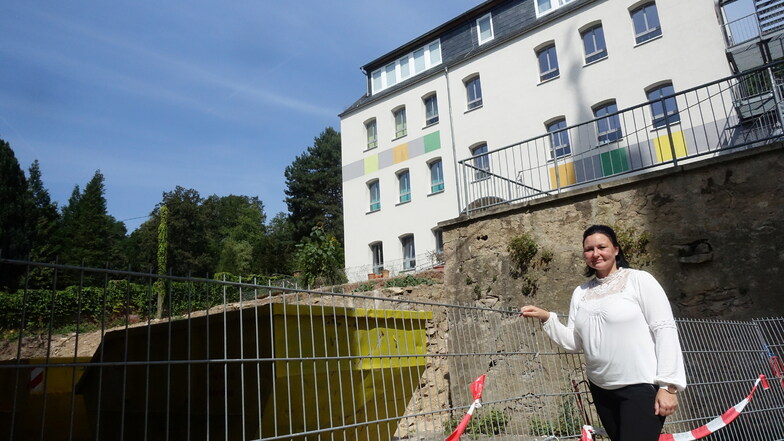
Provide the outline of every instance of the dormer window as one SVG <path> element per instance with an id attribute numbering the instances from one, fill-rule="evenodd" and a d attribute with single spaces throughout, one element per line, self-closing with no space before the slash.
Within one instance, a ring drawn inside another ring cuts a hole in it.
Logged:
<path id="1" fill-rule="evenodd" d="M 442 63 L 440 40 L 435 40 L 387 64 L 383 67 L 373 70 L 370 74 L 372 94 L 376 94 L 405 80 L 420 74 L 429 69 Z"/>
<path id="2" fill-rule="evenodd" d="M 477 20 L 477 26 L 478 44 L 481 45 L 490 41 L 494 38 L 493 26 L 492 21 L 492 17 L 490 13 L 489 13 L 482 17 Z"/>

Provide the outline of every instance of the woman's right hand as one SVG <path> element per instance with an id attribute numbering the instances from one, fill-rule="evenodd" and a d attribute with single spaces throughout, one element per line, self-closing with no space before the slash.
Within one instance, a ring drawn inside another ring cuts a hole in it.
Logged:
<path id="1" fill-rule="evenodd" d="M 531 305 L 527 305 L 520 308 L 520 314 L 525 317 L 529 317 L 538 318 L 542 322 L 544 322 L 550 318 L 550 312 L 538 307 Z"/>

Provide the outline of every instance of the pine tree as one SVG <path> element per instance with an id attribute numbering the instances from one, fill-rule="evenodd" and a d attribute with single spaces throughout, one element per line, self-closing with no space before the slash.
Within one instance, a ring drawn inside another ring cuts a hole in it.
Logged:
<path id="1" fill-rule="evenodd" d="M 29 256 L 33 228 L 29 220 L 32 214 L 33 208 L 32 198 L 27 187 L 27 181 L 9 144 L 0 138 L 0 257 L 16 259 L 23 259 Z M 0 269 L 0 290 L 6 290 L 15 291 L 18 285 L 19 277 L 23 268 L 19 266 L 3 265 Z"/>
<path id="2" fill-rule="evenodd" d="M 320 226 L 326 234 L 334 235 L 342 244 L 343 237 L 342 188 L 341 149 L 340 134 L 329 126 L 315 139 L 313 146 L 307 148 L 306 152 L 300 155 L 285 169 L 287 204 L 290 215 L 289 219 L 295 227 L 295 242 L 308 237 L 314 227 Z"/>

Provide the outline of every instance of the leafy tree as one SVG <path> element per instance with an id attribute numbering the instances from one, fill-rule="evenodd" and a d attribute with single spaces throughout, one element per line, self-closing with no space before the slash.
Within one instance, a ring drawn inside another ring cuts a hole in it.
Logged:
<path id="1" fill-rule="evenodd" d="M 9 144 L 0 138 L 0 256 L 19 259 L 28 257 L 31 244 L 32 226 L 29 220 L 32 213 L 33 203 L 27 188 L 27 181 Z M 0 289 L 15 291 L 18 283 L 21 267 L 5 266 L 0 269 Z"/>
<path id="2" fill-rule="evenodd" d="M 164 192 L 162 202 L 153 213 L 156 227 L 160 221 L 159 212 L 161 206 L 165 205 L 168 209 L 168 232 L 169 250 L 168 261 L 174 274 L 185 275 L 190 273 L 200 276 L 206 276 L 215 270 L 216 257 L 209 254 L 208 223 L 206 213 L 200 208 L 203 201 L 197 190 L 177 186 L 173 192 Z"/>
<path id="3" fill-rule="evenodd" d="M 168 208 L 164 205 L 159 209 L 160 221 L 158 226 L 157 249 L 157 264 L 158 274 L 165 274 L 167 267 L 168 245 Z M 154 283 L 157 294 L 157 303 L 156 318 L 161 319 L 163 311 L 163 305 L 165 294 L 165 286 L 163 279 L 159 279 Z"/>
<path id="4" fill-rule="evenodd" d="M 334 235 L 327 234 L 321 226 L 314 226 L 308 238 L 297 245 L 297 264 L 303 284 L 310 286 L 320 286 L 326 284 L 335 284 L 345 282 L 345 275 L 342 271 L 344 255 L 341 245 Z"/>
<path id="5" fill-rule="evenodd" d="M 121 245 L 126 233 L 125 225 L 107 213 L 105 194 L 104 175 L 97 171 L 81 193 L 78 184 L 74 189 L 67 205 L 63 208 L 62 223 L 59 233 L 59 242 L 61 249 L 61 258 L 64 263 L 79 264 L 83 263 L 90 266 L 102 266 L 108 264 L 116 267 L 122 263 Z"/>
<path id="6" fill-rule="evenodd" d="M 205 200 L 203 206 L 209 220 L 208 235 L 213 255 L 219 256 L 217 264 L 217 271 L 241 275 L 258 272 L 260 268 L 260 256 L 254 253 L 265 236 L 265 216 L 262 202 L 256 197 L 231 195 L 222 197 L 214 195 Z"/>
<path id="7" fill-rule="evenodd" d="M 269 275 L 282 274 L 292 274 L 294 271 L 294 262 L 296 251 L 294 237 L 294 227 L 285 213 L 279 212 L 269 223 L 266 229 L 267 233 L 254 254 L 259 256 L 260 262 L 260 273 Z"/>
<path id="8" fill-rule="evenodd" d="M 315 139 L 313 145 L 300 155 L 285 169 L 287 204 L 290 215 L 289 218 L 295 228 L 295 243 L 309 235 L 315 226 L 321 225 L 324 231 L 333 235 L 342 243 L 343 237 L 342 188 L 341 149 L 340 134 L 329 126 Z"/>

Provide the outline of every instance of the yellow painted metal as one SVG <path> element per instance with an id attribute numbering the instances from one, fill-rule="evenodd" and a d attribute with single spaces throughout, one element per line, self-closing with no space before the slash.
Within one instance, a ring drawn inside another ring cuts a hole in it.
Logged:
<path id="1" fill-rule="evenodd" d="M 216 439 L 239 440 L 290 436 L 286 439 L 339 439 L 343 441 L 362 441 L 391 439 L 426 366 L 426 322 L 432 318 L 431 312 L 351 308 L 312 305 L 273 303 L 107 333 L 77 389 L 84 396 L 93 428 L 100 422 L 100 439 L 141 439 L 197 440 Z"/>
<path id="2" fill-rule="evenodd" d="M 85 370 L 84 366 L 77 365 L 89 363 L 90 357 L 65 358 L 34 358 L 0 362 L 0 440 L 9 440 L 12 418 L 14 430 L 13 439 L 18 440 L 42 439 L 56 441 L 73 439 L 78 440 L 89 439 L 88 419 L 83 395 L 74 394 L 74 387 L 80 379 Z"/>

